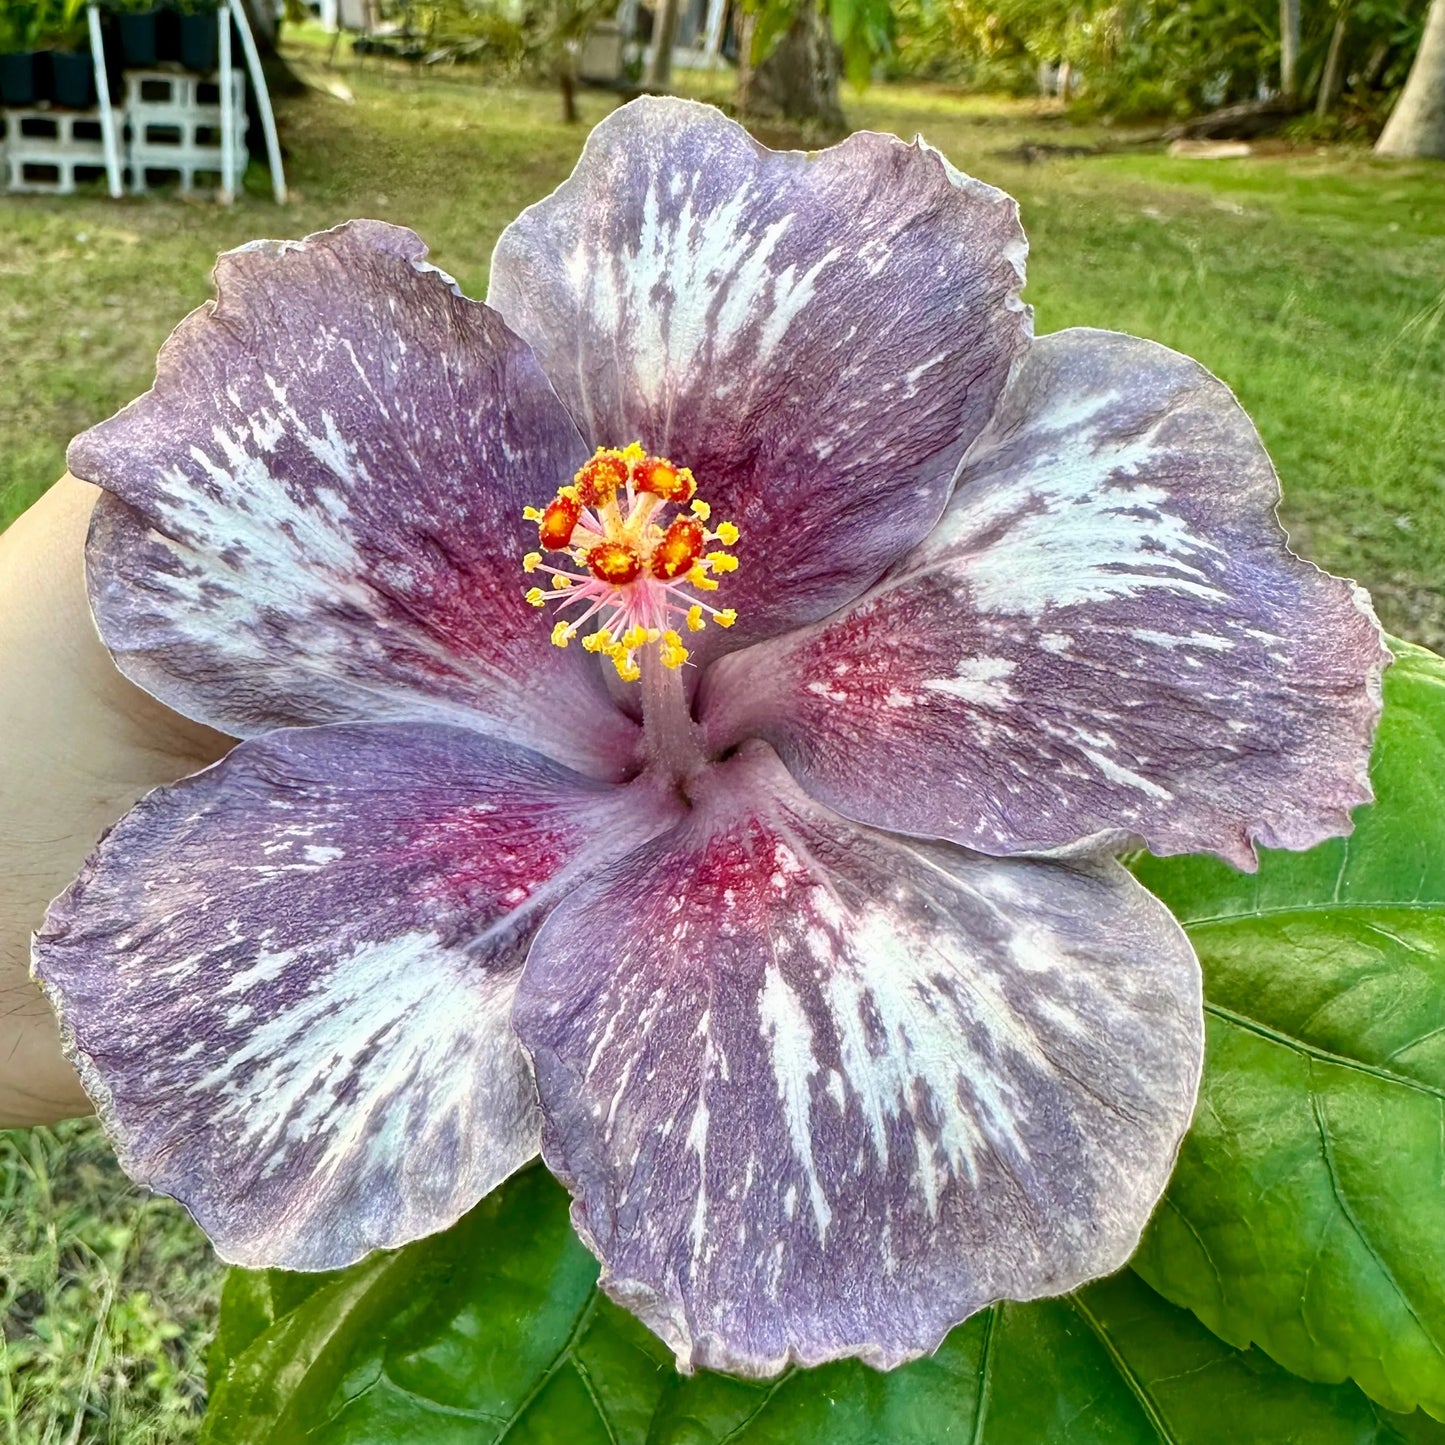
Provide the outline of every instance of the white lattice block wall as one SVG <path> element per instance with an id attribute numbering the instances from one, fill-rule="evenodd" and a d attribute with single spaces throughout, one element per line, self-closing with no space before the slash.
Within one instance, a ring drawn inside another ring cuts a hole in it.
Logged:
<path id="1" fill-rule="evenodd" d="M 158 71 L 128 71 L 126 75 L 125 109 L 128 116 L 155 112 L 158 117 L 202 110 L 214 112 L 219 118 L 221 100 L 221 84 L 219 75 L 206 77 L 180 72 Z M 238 69 L 231 74 L 231 105 L 237 113 L 244 113 L 246 88 L 244 74 Z"/>
<path id="2" fill-rule="evenodd" d="M 5 181 L 8 191 L 25 194 L 71 194 L 80 184 L 105 178 L 105 160 L 99 111 L 77 112 L 24 110 L 11 109 L 0 112 Z"/>
<path id="3" fill-rule="evenodd" d="M 222 89 L 219 79 L 167 72 L 129 72 L 126 77 L 125 125 L 127 134 L 126 159 L 132 193 L 138 194 L 165 185 L 179 185 L 182 190 L 236 189 L 248 159 L 245 149 L 246 116 L 244 75 L 232 72 L 229 102 L 235 125 L 236 149 L 232 176 L 223 177 L 222 126 Z"/>

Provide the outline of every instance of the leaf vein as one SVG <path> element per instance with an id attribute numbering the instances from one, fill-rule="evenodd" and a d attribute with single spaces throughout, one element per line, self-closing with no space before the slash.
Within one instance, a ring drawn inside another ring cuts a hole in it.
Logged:
<path id="1" fill-rule="evenodd" d="M 1374 899 L 1345 902 L 1328 899 L 1314 902 L 1285 904 L 1268 907 L 1256 907 L 1198 918 L 1180 917 L 1180 922 L 1187 930 L 1253 921 L 1263 918 L 1294 914 L 1302 914 L 1380 910 L 1445 913 L 1445 900 L 1419 900 L 1405 901 Z"/>
<path id="2" fill-rule="evenodd" d="M 1195 1241 L 1214 1278 L 1219 1299 L 1222 1304 L 1225 1297 L 1224 1283 L 1220 1270 L 1199 1230 L 1174 1200 L 1171 1194 L 1166 1193 L 1162 1204 L 1175 1215 Z"/>
<path id="3" fill-rule="evenodd" d="M 602 1424 L 611 1445 L 619 1445 L 618 1438 L 609 1417 L 597 1392 L 589 1372 L 581 1360 L 574 1357 L 572 1363 L 584 1386 Z"/>
<path id="4" fill-rule="evenodd" d="M 993 1335 L 997 1326 L 998 1315 L 1003 1306 L 996 1303 L 988 1309 L 981 1347 L 979 1365 L 979 1381 L 975 1402 L 975 1414 L 971 1445 L 982 1445 L 984 1429 L 991 1400 L 991 1379 Z"/>
<path id="5" fill-rule="evenodd" d="M 1322 1153 L 1333 1195 L 1342 1215 L 1400 1301 L 1420 1332 L 1438 1356 L 1445 1360 L 1445 1351 L 1419 1315 L 1415 1307 L 1372 1241 L 1367 1236 L 1344 1195 L 1318 1093 L 1311 1087 L 1311 1105 L 1320 1139 Z"/>
<path id="6" fill-rule="evenodd" d="M 595 1284 L 579 1311 L 567 1338 L 534 1386 L 519 1404 L 494 1440 L 494 1445 L 501 1445 L 548 1384 L 570 1357 L 596 1308 L 599 1297 L 599 1292 Z"/>
<path id="7" fill-rule="evenodd" d="M 1099 1340 L 1118 1372 L 1161 1441 L 1168 1445 L 1180 1445 L 1148 1389 L 1125 1359 L 1101 1324 L 1077 1294 L 1069 1297 L 1070 1302 Z"/>
<path id="8" fill-rule="evenodd" d="M 1445 1089 L 1385 1068 L 1328 1051 L 1219 1004 L 1205 1002 L 1205 1011 L 1228 1023 L 1299 1053 L 1312 1062 L 1319 1062 L 1377 1078 L 1382 1081 L 1439 1099 L 1445 1099 Z"/>
<path id="9" fill-rule="evenodd" d="M 738 1438 L 741 1434 L 762 1412 L 770 1403 L 783 1385 L 793 1377 L 794 1372 L 790 1370 L 773 1382 L 754 1408 L 731 1430 L 719 1441 L 719 1445 L 727 1445 Z"/>

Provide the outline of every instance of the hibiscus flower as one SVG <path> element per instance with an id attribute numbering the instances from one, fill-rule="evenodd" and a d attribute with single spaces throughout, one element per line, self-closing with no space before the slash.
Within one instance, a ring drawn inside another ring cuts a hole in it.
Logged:
<path id="1" fill-rule="evenodd" d="M 256 242 L 219 259 L 216 301 L 185 320 L 161 352 L 155 389 L 72 444 L 71 470 L 103 487 L 88 547 L 89 582 L 100 632 L 124 673 L 177 710 L 242 739 L 218 766 L 150 795 L 113 829 L 48 916 L 34 959 L 77 1066 L 131 1176 L 184 1202 L 228 1261 L 327 1269 L 446 1227 L 538 1152 L 572 1193 L 575 1227 L 602 1262 L 602 1285 L 695 1365 L 759 1375 L 849 1355 L 888 1367 L 923 1353 L 983 1304 L 1061 1292 L 1124 1263 L 1164 1186 L 1194 1102 L 1202 1055 L 1201 974 L 1177 923 L 1115 860 L 1122 847 L 1212 851 L 1248 869 L 1257 844 L 1300 849 L 1344 830 L 1362 801 L 1385 652 L 1364 595 L 1292 556 L 1274 517 L 1278 482 L 1254 429 L 1223 383 L 1153 342 L 1087 329 L 1032 339 L 1016 205 L 922 144 L 862 133 L 814 156 L 767 151 L 711 108 L 650 98 L 622 108 L 595 130 L 572 177 L 501 237 L 486 305 L 464 298 L 407 230 L 361 221 L 298 242 Z"/>

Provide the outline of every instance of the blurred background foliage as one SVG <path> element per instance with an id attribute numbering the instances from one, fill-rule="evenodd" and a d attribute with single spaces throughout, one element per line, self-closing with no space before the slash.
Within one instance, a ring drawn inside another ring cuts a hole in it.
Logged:
<path id="1" fill-rule="evenodd" d="M 1281 7 L 1272 0 L 895 0 L 895 45 L 885 61 L 886 75 L 947 82 L 971 89 L 1020 95 L 1038 92 L 1041 80 L 1090 112 L 1127 119 L 1157 116 L 1181 117 L 1222 106 L 1267 98 L 1278 89 L 1281 57 Z M 1404 81 L 1423 31 L 1427 0 L 1302 0 L 1300 20 L 1299 103 L 1313 110 L 1325 80 L 1331 45 L 1337 31 L 1339 116 L 1332 129 L 1345 131 L 1378 128 Z"/>
<path id="2" fill-rule="evenodd" d="M 933 82 L 977 93 L 1054 96 L 1082 116 L 1126 120 L 1185 118 L 1228 106 L 1271 101 L 1281 88 L 1282 10 L 1279 0 L 741 0 L 729 28 L 731 59 L 743 43 L 755 61 L 763 60 L 807 18 L 825 23 L 839 52 L 841 74 L 858 90 L 879 79 Z M 1364 140 L 1377 133 L 1404 84 L 1424 27 L 1428 0 L 1300 0 L 1295 119 L 1284 128 L 1295 136 Z M 579 44 L 591 25 L 617 10 L 616 0 L 394 0 L 415 40 L 410 58 L 433 64 L 477 64 L 506 79 L 556 80 L 571 73 Z M 643 1 L 641 38 L 645 40 L 654 8 Z M 306 14 L 302 0 L 289 0 L 295 19 Z M 639 78 L 640 60 L 627 78 Z"/>

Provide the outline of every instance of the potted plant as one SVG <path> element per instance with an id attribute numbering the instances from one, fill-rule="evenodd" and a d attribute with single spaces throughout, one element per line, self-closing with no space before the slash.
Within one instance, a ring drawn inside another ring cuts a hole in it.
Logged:
<path id="1" fill-rule="evenodd" d="M 218 0 L 180 0 L 180 59 L 183 66 L 190 71 L 208 74 L 215 70 L 219 62 Z"/>
<path id="2" fill-rule="evenodd" d="M 49 53 L 51 97 L 56 104 L 67 107 L 83 109 L 92 105 L 95 96 L 93 59 L 90 52 L 85 13 L 86 0 L 40 0 L 39 41 Z"/>
<path id="3" fill-rule="evenodd" d="M 115 12 L 124 66 L 131 68 L 147 68 L 155 66 L 158 59 L 157 26 L 159 11 L 153 0 L 111 0 L 110 9 Z"/>
<path id="4" fill-rule="evenodd" d="M 37 97 L 35 56 L 37 27 L 40 7 L 39 0 L 9 0 L 0 7 L 0 104 L 10 107 L 26 107 L 34 104 Z"/>

